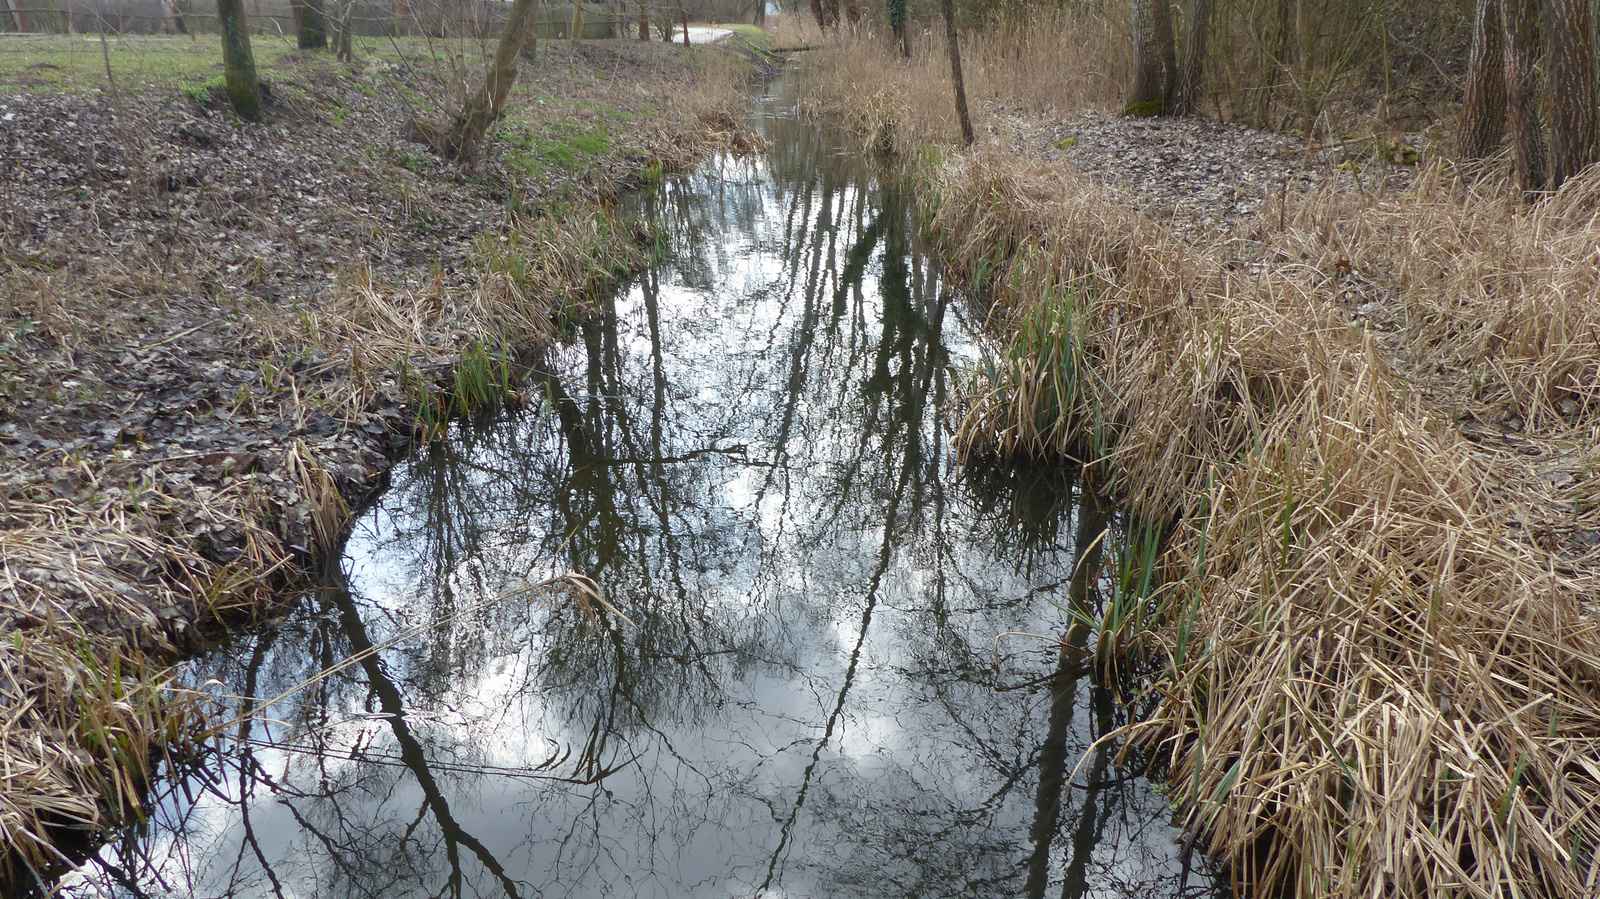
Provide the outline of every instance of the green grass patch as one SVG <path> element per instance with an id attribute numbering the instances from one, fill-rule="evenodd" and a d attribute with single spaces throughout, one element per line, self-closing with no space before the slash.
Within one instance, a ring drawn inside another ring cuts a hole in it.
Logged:
<path id="1" fill-rule="evenodd" d="M 735 35 L 749 42 L 763 51 L 770 51 L 772 44 L 771 37 L 762 29 L 752 24 L 732 24 L 714 26 L 721 28 L 727 28 L 733 31 Z"/>
<path id="2" fill-rule="evenodd" d="M 618 109 L 582 99 L 572 101 L 570 105 L 572 109 L 595 113 L 602 117 L 618 122 L 632 122 L 638 117 L 631 111 Z"/>
<path id="3" fill-rule="evenodd" d="M 614 141 L 604 124 L 587 124 L 566 120 L 535 124 L 524 120 L 511 123 L 502 130 L 502 138 L 512 147 L 506 158 L 511 167 L 530 177 L 537 177 L 557 172 L 573 175 L 585 171 L 594 157 L 609 153 Z"/>
<path id="4" fill-rule="evenodd" d="M 106 89 L 106 56 L 119 89 L 126 90 L 144 86 L 177 86 L 186 90 L 222 77 L 221 43 L 216 35 L 200 35 L 195 38 L 158 36 L 107 36 L 104 54 L 99 36 L 73 35 L 28 35 L 0 40 L 0 86 L 27 90 Z M 251 45 L 259 68 L 275 64 L 281 56 L 296 51 L 291 41 L 256 35 Z"/>

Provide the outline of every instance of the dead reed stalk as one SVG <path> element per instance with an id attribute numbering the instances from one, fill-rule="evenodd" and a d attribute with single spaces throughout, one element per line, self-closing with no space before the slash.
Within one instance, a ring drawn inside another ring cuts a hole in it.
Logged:
<path id="1" fill-rule="evenodd" d="M 992 106 L 1015 112 L 1115 107 L 1130 64 L 1124 47 L 1127 25 L 1113 13 L 1086 6 L 1033 12 L 1030 19 L 963 34 L 961 52 L 977 130 L 985 131 L 982 109 Z M 960 135 L 951 96 L 949 65 L 942 38 L 929 29 L 915 39 L 911 58 L 904 60 L 883 36 L 864 31 L 843 30 L 830 35 L 830 44 L 800 60 L 807 72 L 801 111 L 847 123 L 869 149 L 910 155 L 930 144 L 955 143 Z"/>
<path id="2" fill-rule="evenodd" d="M 1261 235 L 1265 254 L 1293 252 L 1308 265 L 1241 264 L 1236 248 L 1195 246 L 1131 212 L 1092 182 L 991 149 L 947 160 L 930 175 L 932 230 L 955 269 L 989 292 L 1008 350 L 978 375 L 959 438 L 968 453 L 1013 456 L 1094 455 L 1139 517 L 1174 522 L 1162 563 L 1166 584 L 1148 598 L 1150 627 L 1108 648 L 1169 661 L 1148 687 L 1160 700 L 1134 741 L 1169 758 L 1174 802 L 1250 893 L 1309 897 L 1595 895 L 1600 882 L 1600 626 L 1595 610 L 1598 565 L 1520 536 L 1506 525 L 1523 506 L 1547 501 L 1524 466 L 1506 465 L 1462 437 L 1446 407 L 1396 370 L 1375 329 L 1354 324 L 1331 270 L 1383 266 L 1439 362 L 1482 370 L 1485 389 L 1591 434 L 1594 410 L 1587 395 L 1600 347 L 1579 339 L 1594 319 L 1596 223 L 1589 186 L 1527 211 L 1429 193 L 1333 219 L 1328 204 L 1301 203 L 1284 235 Z"/>

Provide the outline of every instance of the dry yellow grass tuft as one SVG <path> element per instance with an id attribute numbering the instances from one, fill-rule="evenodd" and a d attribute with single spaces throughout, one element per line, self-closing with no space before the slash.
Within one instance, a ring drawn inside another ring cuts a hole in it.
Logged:
<path id="1" fill-rule="evenodd" d="M 1594 895 L 1600 884 L 1600 625 L 1594 610 L 1600 565 L 1519 537 L 1506 522 L 1535 497 L 1526 466 L 1505 465 L 1464 438 L 1449 415 L 1460 382 L 1535 410 L 1529 416 L 1593 440 L 1592 386 L 1600 344 L 1583 340 L 1597 313 L 1593 252 L 1600 241 L 1589 184 L 1527 210 L 1441 182 L 1415 196 L 1347 210 L 1328 197 L 1302 202 L 1252 241 L 1258 264 L 1241 263 L 1236 245 L 1196 246 L 1133 214 L 1087 180 L 992 150 L 947 160 L 932 176 L 932 228 L 956 269 L 988 289 L 1013 346 L 980 377 L 960 438 L 969 452 L 1049 457 L 1096 452 L 1137 515 L 1175 523 L 1162 560 L 1167 582 L 1148 599 L 1149 628 L 1110 648 L 1154 654 L 1171 662 L 1150 687 L 1161 700 L 1133 737 L 1170 758 L 1175 803 L 1251 892 L 1320 896 Z M 1433 397 L 1396 372 L 1375 330 L 1353 323 L 1332 268 L 1387 269 L 1402 295 L 1396 311 L 1418 336 L 1410 349 L 1463 373 Z"/>
<path id="2" fill-rule="evenodd" d="M 986 125 L 977 110 L 993 103 L 1012 111 L 1042 111 L 1083 108 L 1110 108 L 1117 103 L 1129 66 L 1123 47 L 1128 24 L 1114 15 L 1086 7 L 1030 11 L 1030 18 L 964 34 L 961 49 L 966 90 L 976 113 L 975 125 L 981 132 Z M 956 143 L 959 131 L 954 112 L 949 64 L 943 38 L 928 30 L 915 39 L 911 59 L 903 59 L 876 34 L 844 31 L 830 36 L 828 45 L 801 60 L 807 71 L 802 108 L 805 113 L 844 121 L 874 150 L 910 154 L 930 143 Z"/>

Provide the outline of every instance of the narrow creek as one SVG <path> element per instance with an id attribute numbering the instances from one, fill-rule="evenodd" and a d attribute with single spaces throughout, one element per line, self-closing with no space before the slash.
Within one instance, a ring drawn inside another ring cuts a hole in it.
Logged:
<path id="1" fill-rule="evenodd" d="M 189 679 L 220 695 L 271 697 L 418 624 L 458 616 L 344 669 L 229 732 L 204 762 L 158 783 L 156 811 L 65 881 L 71 896 L 344 897 L 505 896 L 760 897 L 1221 896 L 1227 892 L 1197 855 L 1187 860 L 1161 796 L 1097 739 L 1125 721 L 1115 701 L 1047 638 L 1067 632 L 1074 570 L 1114 517 L 1070 472 L 962 472 L 946 444 L 953 369 L 976 359 L 982 339 L 972 311 L 942 287 L 937 264 L 919 248 L 909 201 L 827 131 L 796 120 L 780 85 L 768 86 L 754 116 L 773 144 L 761 159 L 718 159 L 637 199 L 666 239 L 662 258 L 618 295 L 556 356 L 543 410 L 466 423 L 395 471 L 393 487 L 358 522 L 333 581 L 268 630 L 196 661 Z M 601 606 L 548 595 L 473 608 L 517 582 L 573 571 L 592 577 L 629 622 Z"/>

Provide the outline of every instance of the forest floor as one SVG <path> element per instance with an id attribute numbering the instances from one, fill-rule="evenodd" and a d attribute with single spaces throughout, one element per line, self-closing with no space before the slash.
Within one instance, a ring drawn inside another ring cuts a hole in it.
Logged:
<path id="1" fill-rule="evenodd" d="M 1600 511 L 1594 502 L 1600 449 L 1583 413 L 1595 399 L 1567 389 L 1546 400 L 1554 409 L 1529 410 L 1527 396 L 1483 391 L 1483 376 L 1439 359 L 1439 335 L 1415 319 L 1428 312 L 1408 302 L 1404 273 L 1387 257 L 1362 266 L 1357 246 L 1320 246 L 1315 253 L 1273 245 L 1275 236 L 1292 229 L 1288 218 L 1306 213 L 1345 218 L 1355 210 L 1403 206 L 1428 174 L 1419 164 L 1430 148 L 1427 134 L 1400 134 L 1377 143 L 1368 138 L 1307 144 L 1302 138 L 1204 118 L 1139 118 L 1092 110 L 1066 115 L 1031 112 L 996 102 L 985 105 L 992 143 L 1043 170 L 1088 177 L 1121 205 L 1193 245 L 1218 251 L 1251 270 L 1311 272 L 1318 292 L 1333 300 L 1353 327 L 1369 330 L 1388 370 L 1401 378 L 1440 420 L 1452 422 L 1488 465 L 1521 473 L 1505 522 L 1519 539 L 1554 553 L 1557 566 L 1600 573 Z M 1577 334 L 1578 352 L 1600 359 L 1600 336 Z M 1330 220 L 1322 244 L 1340 242 Z M 1392 234 L 1397 246 L 1416 235 Z"/>
<path id="2" fill-rule="evenodd" d="M 392 460 L 470 405 L 515 397 L 519 372 L 596 290 L 607 289 L 637 264 L 646 237 L 615 217 L 606 199 L 720 149 L 745 150 L 752 140 L 739 124 L 750 66 L 714 49 L 629 41 L 544 42 L 524 61 L 512 109 L 474 165 L 448 164 L 405 135 L 412 116 L 444 117 L 472 78 L 478 44 L 373 40 L 347 65 L 257 38 L 270 98 L 267 124 L 242 123 L 222 100 L 215 35 L 189 39 L 33 37 L 0 43 L 0 639 L 0 880 L 21 885 L 66 862 L 59 837 L 94 835 L 138 812 L 142 779 L 195 712 L 160 692 L 164 668 L 224 622 L 265 615 L 292 594 L 297 577 L 339 541 L 352 508 L 380 489 Z"/>

